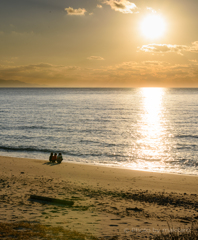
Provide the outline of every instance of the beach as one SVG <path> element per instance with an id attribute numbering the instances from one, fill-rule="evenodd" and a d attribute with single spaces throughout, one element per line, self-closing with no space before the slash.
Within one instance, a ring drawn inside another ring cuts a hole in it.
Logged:
<path id="1" fill-rule="evenodd" d="M 189 231 L 192 222 L 198 222 L 198 197 L 197 193 L 198 185 L 198 176 L 181 175 L 131 170 L 108 167 L 103 166 L 63 162 L 60 164 L 51 164 L 49 161 L 1 156 L 0 159 L 1 168 L 0 169 L 0 223 L 10 223 L 23 221 L 34 222 L 44 225 L 51 226 L 60 226 L 66 229 L 72 230 L 82 233 L 89 233 L 98 238 L 109 239 L 116 237 L 116 239 L 142 239 L 151 238 L 157 235 L 161 232 L 167 233 L 170 231 Z"/>

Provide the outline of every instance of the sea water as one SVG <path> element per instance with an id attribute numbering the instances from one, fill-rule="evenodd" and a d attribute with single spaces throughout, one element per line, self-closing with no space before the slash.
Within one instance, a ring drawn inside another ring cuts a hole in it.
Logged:
<path id="1" fill-rule="evenodd" d="M 198 89 L 141 88 L 127 89 L 17 89 L 9 89 L 1 88 L 0 93 L 0 155 L 48 160 L 50 152 L 61 152 L 65 161 L 76 162 L 140 170 L 186 174 L 198 175 Z"/>

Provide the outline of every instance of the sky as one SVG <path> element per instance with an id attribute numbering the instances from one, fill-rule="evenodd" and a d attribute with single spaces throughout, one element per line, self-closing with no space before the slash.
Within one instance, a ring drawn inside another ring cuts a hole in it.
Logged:
<path id="1" fill-rule="evenodd" d="M 0 0 L 0 83 L 22 82 L 28 86 L 49 87 L 178 87 L 198 87 L 198 0 L 192 0 L 16 0 Z"/>

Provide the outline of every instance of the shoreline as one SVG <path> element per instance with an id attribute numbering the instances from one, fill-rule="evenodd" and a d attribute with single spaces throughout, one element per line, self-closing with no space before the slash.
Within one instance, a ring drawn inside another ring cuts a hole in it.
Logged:
<path id="1" fill-rule="evenodd" d="M 126 229 L 129 229 L 127 235 L 134 235 L 135 239 L 141 239 L 146 236 L 153 236 L 159 233 L 161 229 L 168 229 L 166 222 L 171 222 L 174 228 L 182 227 L 188 229 L 191 225 L 191 221 L 198 221 L 198 198 L 197 194 L 198 184 L 198 176 L 150 172 L 124 169 L 78 163 L 64 162 L 60 164 L 52 164 L 48 161 L 33 159 L 8 157 L 0 156 L 1 169 L 0 186 L 2 190 L 0 196 L 0 222 L 13 222 L 25 220 L 32 221 L 37 221 L 41 224 L 55 226 L 62 226 L 67 229 L 76 230 L 83 233 L 88 232 L 97 237 L 114 236 L 118 236 L 121 240 L 126 234 Z M 30 196 L 35 195 L 63 200 L 65 199 L 74 201 L 74 206 L 69 208 L 57 205 L 44 204 L 38 201 L 31 201 Z M 139 231 L 142 229 L 151 229 L 148 231 Z M 153 233 L 152 229 L 160 230 Z M 136 229 L 133 233 L 131 229 Z"/>
<path id="2" fill-rule="evenodd" d="M 106 167 L 110 168 L 121 169 L 133 171 L 147 172 L 156 173 L 169 174 L 185 176 L 197 176 L 198 178 L 198 172 L 197 174 L 193 173 L 188 173 L 172 172 L 162 171 L 162 172 L 155 170 L 157 171 L 153 171 L 142 169 L 135 169 L 128 167 L 124 167 L 120 165 L 113 164 L 107 163 L 108 164 L 102 163 L 98 163 L 84 162 L 69 160 L 68 161 L 64 160 L 63 159 L 63 164 L 69 163 L 74 164 L 80 164 L 90 166 Z M 0 159 L 2 157 L 11 158 L 24 159 L 35 160 L 44 161 L 48 161 L 48 159 L 46 157 L 45 159 L 39 158 L 20 157 L 19 157 L 3 155 L 0 155 Z"/>
<path id="3" fill-rule="evenodd" d="M 182 189 L 186 189 L 187 192 L 192 190 L 196 195 L 198 187 L 198 175 L 187 175 L 174 173 L 152 172 L 141 170 L 135 170 L 123 168 L 100 165 L 96 165 L 88 163 L 68 162 L 63 161 L 61 164 L 51 164 L 55 167 L 63 166 L 67 168 L 59 168 L 60 174 L 64 175 L 68 170 L 72 172 L 69 176 L 73 174 L 73 178 L 75 177 L 80 180 L 84 179 L 88 182 L 92 175 L 92 173 L 94 178 L 98 180 L 103 182 L 107 180 L 111 180 L 118 176 L 121 178 L 121 182 L 125 181 L 126 182 L 132 180 L 133 183 L 133 177 L 139 178 L 141 177 L 139 184 L 144 184 L 143 180 L 147 184 L 147 188 L 153 188 L 154 180 L 149 179 L 156 178 L 158 182 L 155 188 L 161 188 L 160 181 L 163 181 L 164 184 L 168 184 L 167 187 L 170 188 L 170 191 L 177 188 L 179 192 L 181 188 Z M 25 167 L 32 163 L 43 163 L 42 166 L 45 164 L 47 165 L 50 161 L 41 159 L 21 158 L 9 157 L 0 156 L 0 162 L 2 159 L 7 159 L 8 161 L 12 161 L 16 164 L 19 162 L 23 162 Z M 101 173 L 106 173 L 110 176 L 104 179 L 104 174 L 101 175 Z M 179 187 L 178 184 L 184 181 L 185 179 L 185 184 Z M 99 170 L 99 173 L 94 173 L 94 175 L 92 170 Z M 86 175 L 89 176 L 88 179 L 84 176 Z M 86 171 L 83 175 L 82 170 Z M 192 186 L 197 183 L 196 187 Z M 103 176 L 103 180 L 99 178 Z M 75 171 L 72 170 L 76 167 Z M 172 189 L 170 186 L 168 185 L 172 185 Z M 196 179 L 196 181 L 193 180 Z M 43 172 L 43 167 L 42 170 Z M 31 169 L 30 172 L 31 174 Z"/>

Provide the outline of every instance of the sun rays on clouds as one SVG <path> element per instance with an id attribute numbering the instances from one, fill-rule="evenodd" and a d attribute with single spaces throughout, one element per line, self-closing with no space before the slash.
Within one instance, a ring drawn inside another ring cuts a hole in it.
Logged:
<path id="1" fill-rule="evenodd" d="M 31 85 L 51 87 L 55 86 L 62 87 L 171 87 L 198 87 L 198 39 L 197 35 L 198 21 L 198 1 L 190 0 L 188 6 L 185 0 L 171 1 L 147 0 L 95 0 L 91 1 L 79 0 L 74 1 L 70 0 L 63 1 L 59 0 L 17 1 L 11 0 L 2 2 L 0 12 L 0 52 L 0 82 L 11 81 L 20 81 Z M 12 9 L 9 8 L 12 3 Z"/>

